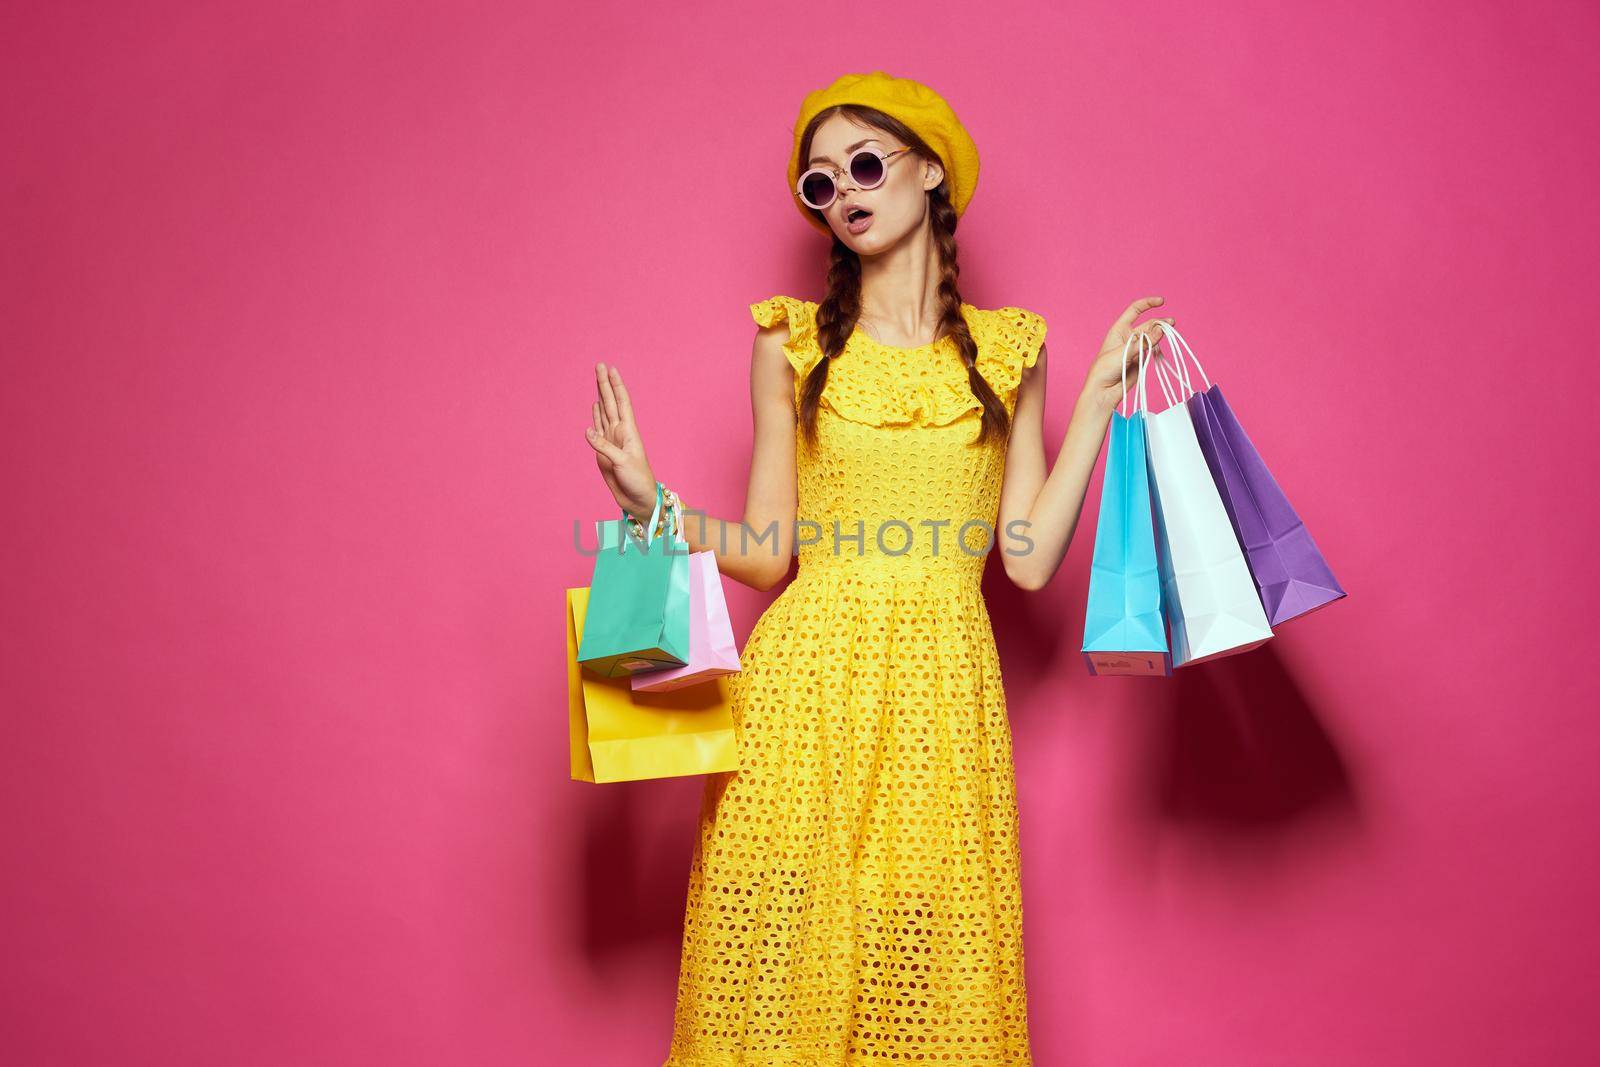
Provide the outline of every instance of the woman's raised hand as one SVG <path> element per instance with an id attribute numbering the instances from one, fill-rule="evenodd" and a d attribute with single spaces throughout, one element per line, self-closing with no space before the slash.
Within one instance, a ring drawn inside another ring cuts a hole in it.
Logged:
<path id="1" fill-rule="evenodd" d="M 1137 382 L 1141 344 L 1136 340 L 1129 346 L 1129 338 L 1136 331 L 1145 335 L 1149 342 L 1149 358 L 1156 358 L 1163 335 L 1157 322 L 1176 323 L 1173 318 L 1153 319 L 1134 327 L 1134 321 L 1143 313 L 1164 303 L 1164 297 L 1150 296 L 1135 301 L 1128 306 L 1108 331 L 1101 350 L 1093 362 L 1086 377 L 1084 393 L 1094 398 L 1108 412 L 1120 404 L 1123 394 L 1124 370 L 1126 366 L 1126 388 L 1131 391 Z M 1123 360 L 1126 348 L 1126 365 Z"/>
<path id="2" fill-rule="evenodd" d="M 598 398 L 592 406 L 593 425 L 585 428 L 585 436 L 594 450 L 601 474 L 619 506 L 643 522 L 647 522 L 656 504 L 656 480 L 647 458 L 634 418 L 627 390 L 617 369 L 598 362 L 596 366 Z"/>

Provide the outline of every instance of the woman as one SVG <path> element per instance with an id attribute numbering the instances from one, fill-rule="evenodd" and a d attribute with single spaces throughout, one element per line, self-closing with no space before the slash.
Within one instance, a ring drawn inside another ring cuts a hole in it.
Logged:
<path id="1" fill-rule="evenodd" d="M 720 572 L 763 591 L 779 583 L 798 550 L 799 572 L 752 628 L 731 686 L 740 769 L 707 777 L 690 877 L 674 1030 L 666 1067 L 731 1067 L 738 1064 L 838 1065 L 911 1061 L 1014 1067 L 1029 1064 L 1014 768 L 1000 667 L 980 582 L 988 550 L 1001 546 L 1005 573 L 1022 588 L 1040 590 L 1056 571 L 1071 539 L 1112 410 L 1139 370 L 1123 363 L 1136 318 L 1163 298 L 1135 300 L 1114 323 L 1087 375 L 1054 469 L 1048 472 L 1042 438 L 1046 359 L 1044 318 L 1023 308 L 978 309 L 960 299 L 954 230 L 977 185 L 978 151 L 946 102 L 923 84 L 877 72 L 843 77 L 803 101 L 788 176 L 802 214 L 833 241 L 824 299 L 816 303 L 778 294 L 756 304 L 751 379 L 756 435 L 743 524 L 688 513 L 681 533 L 692 551 L 714 550 Z M 589 438 L 606 483 L 629 516 L 649 521 L 658 490 L 619 372 L 600 363 Z M 1155 347 L 1155 320 L 1136 327 Z"/>

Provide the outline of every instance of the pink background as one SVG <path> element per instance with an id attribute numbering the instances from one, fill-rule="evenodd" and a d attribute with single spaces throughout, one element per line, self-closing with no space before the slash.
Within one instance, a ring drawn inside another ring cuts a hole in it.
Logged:
<path id="1" fill-rule="evenodd" d="M 881 68 L 931 82 L 953 102 L 983 151 L 982 181 L 960 232 L 965 297 L 985 307 L 1020 303 L 1049 319 L 1051 455 L 1089 357 L 1126 302 L 1159 292 L 1288 490 L 1352 596 L 1251 654 L 1158 682 L 1088 677 L 1077 655 L 1099 480 L 1062 572 L 1038 595 L 1009 587 L 994 560 L 986 583 L 1012 707 L 1022 808 L 1027 964 L 1039 1065 L 1562 1065 L 1593 1062 L 1600 739 L 1587 619 L 1597 596 L 1594 545 L 1597 8 L 1591 3 L 1146 4 L 550 5 L 546 4 L 40 5 L 5 20 L 3 524 L 0 1045 L 9 1064 L 659 1064 L 670 1032 L 681 916 L 700 779 L 592 787 L 567 780 L 561 589 L 588 582 L 571 530 L 614 511 L 581 434 L 600 358 L 627 373 L 657 472 L 699 506 L 736 518 L 749 459 L 749 303 L 775 293 L 820 296 L 823 244 L 786 202 L 782 172 L 800 96 L 843 72 Z M 771 595 L 729 585 L 740 640 Z"/>

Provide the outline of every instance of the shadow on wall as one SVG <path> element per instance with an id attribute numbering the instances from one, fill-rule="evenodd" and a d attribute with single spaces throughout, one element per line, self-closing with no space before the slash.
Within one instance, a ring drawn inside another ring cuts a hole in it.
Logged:
<path id="1" fill-rule="evenodd" d="M 1164 751 L 1151 751 L 1151 797 L 1167 822 L 1242 831 L 1340 809 L 1351 810 L 1354 798 L 1345 761 L 1276 649 L 1270 642 L 1247 652 L 1177 670 L 1157 698 L 1166 725 Z"/>
<path id="2" fill-rule="evenodd" d="M 674 952 L 680 944 L 697 811 L 705 775 L 679 778 L 587 785 L 574 809 L 581 812 L 580 910 L 574 916 L 583 926 L 572 933 L 581 953 L 599 977 L 637 967 L 639 951 Z"/>
<path id="3" fill-rule="evenodd" d="M 1086 568 L 1063 567 L 1042 592 L 1022 591 L 1006 577 L 998 557 L 992 554 L 984 575 L 984 593 L 1004 662 L 1007 700 L 1014 716 L 1029 705 L 1030 695 L 1060 670 L 1083 675 L 1070 681 L 1069 691 L 1086 692 L 1085 687 L 1137 686 L 1139 697 L 1119 713 L 1139 717 L 1129 729 L 1144 736 L 1145 752 L 1131 772 L 1135 806 L 1170 830 L 1174 825 L 1224 834 L 1248 834 L 1305 817 L 1348 819 L 1356 814 L 1356 800 L 1346 761 L 1285 662 L 1276 639 L 1244 653 L 1177 669 L 1169 679 L 1090 679 L 1079 657 L 1087 586 Z"/>
<path id="4" fill-rule="evenodd" d="M 1194 890 L 1196 877 L 1213 884 L 1222 896 L 1233 900 L 1266 894 L 1339 860 L 1340 848 L 1359 847 L 1368 835 L 1351 767 L 1271 641 L 1245 653 L 1179 669 L 1152 693 L 1136 744 L 1129 748 L 1126 803 L 1114 836 L 1121 873 L 1134 884 L 1152 886 L 1177 880 Z"/>

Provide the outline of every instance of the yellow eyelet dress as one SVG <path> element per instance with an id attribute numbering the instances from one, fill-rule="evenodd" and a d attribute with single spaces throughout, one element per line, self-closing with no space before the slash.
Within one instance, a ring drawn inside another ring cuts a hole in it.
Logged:
<path id="1" fill-rule="evenodd" d="M 981 411 L 953 338 L 910 350 L 882 345 L 858 328 L 829 369 L 813 453 L 796 430 L 799 538 L 799 573 L 764 611 L 746 641 L 731 689 L 741 767 L 707 777 L 690 874 L 673 1036 L 665 1067 L 839 1067 L 917 1063 L 1002 1067 L 1029 1066 L 1016 797 L 1011 737 L 997 651 L 980 583 L 987 551 L 1019 545 L 996 527 L 1006 446 L 973 446 Z M 1021 371 L 1036 360 L 1046 329 L 1041 315 L 1019 308 L 980 309 L 963 304 L 984 377 L 1013 412 Z M 801 383 L 820 357 L 813 302 L 775 295 L 750 307 L 761 326 L 787 321 L 797 407 Z"/>

